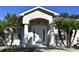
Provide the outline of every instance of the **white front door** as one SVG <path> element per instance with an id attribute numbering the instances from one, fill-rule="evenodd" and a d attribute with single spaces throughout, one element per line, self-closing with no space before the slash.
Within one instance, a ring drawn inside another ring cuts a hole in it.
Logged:
<path id="1" fill-rule="evenodd" d="M 45 44 L 46 40 L 47 27 L 44 25 L 32 25 L 31 27 L 31 31 L 37 33 L 35 34 L 39 35 L 40 38 L 42 43 Z"/>

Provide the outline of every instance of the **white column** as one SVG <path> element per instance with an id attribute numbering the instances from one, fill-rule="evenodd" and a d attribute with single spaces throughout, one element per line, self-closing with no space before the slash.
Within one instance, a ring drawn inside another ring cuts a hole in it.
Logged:
<path id="1" fill-rule="evenodd" d="M 24 26 L 24 37 L 22 45 L 22 47 L 27 47 L 28 39 L 28 25 L 26 23 Z"/>
<path id="2" fill-rule="evenodd" d="M 50 25 L 50 46 L 55 46 L 56 45 L 55 42 L 55 38 L 54 29 L 53 25 Z"/>

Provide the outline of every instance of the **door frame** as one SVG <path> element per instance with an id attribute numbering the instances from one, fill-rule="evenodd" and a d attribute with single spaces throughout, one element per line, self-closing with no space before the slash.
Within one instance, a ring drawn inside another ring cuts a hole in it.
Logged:
<path id="1" fill-rule="evenodd" d="M 47 26 L 46 25 L 33 25 L 32 27 L 31 25 L 31 29 L 32 33 L 34 30 L 37 35 L 36 30 L 37 27 L 39 29 L 39 26 L 40 26 L 41 30 L 41 34 L 37 34 L 40 35 L 42 35 L 41 39 L 41 43 L 44 44 L 46 43 L 46 40 L 47 36 L 46 38 L 47 30 Z M 33 26 L 37 26 L 35 27 Z M 44 41 L 43 39 L 44 37 Z M 41 26 L 42 26 L 42 27 L 41 28 Z"/>

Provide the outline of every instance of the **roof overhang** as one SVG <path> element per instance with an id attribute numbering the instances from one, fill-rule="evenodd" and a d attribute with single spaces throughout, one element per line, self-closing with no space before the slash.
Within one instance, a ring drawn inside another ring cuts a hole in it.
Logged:
<path id="1" fill-rule="evenodd" d="M 45 8 L 39 6 L 37 7 L 36 7 L 27 11 L 24 12 L 18 15 L 22 16 L 26 15 L 34 11 L 38 10 L 42 12 L 44 12 L 50 15 L 59 15 L 59 13 L 54 12 Z"/>

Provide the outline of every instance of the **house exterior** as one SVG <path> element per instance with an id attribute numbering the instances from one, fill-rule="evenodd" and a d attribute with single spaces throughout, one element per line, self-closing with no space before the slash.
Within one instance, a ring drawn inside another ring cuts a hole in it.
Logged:
<path id="1" fill-rule="evenodd" d="M 54 15 L 58 15 L 60 14 L 49 10 L 42 7 L 36 7 L 32 9 L 24 12 L 19 15 L 22 16 L 23 16 L 22 22 L 23 26 L 23 29 L 21 33 L 22 35 L 21 45 L 24 47 L 28 47 L 26 46 L 31 44 L 34 45 L 38 43 L 35 43 L 39 41 L 41 44 L 47 45 L 50 44 L 48 45 L 55 46 L 56 44 L 56 39 L 57 37 L 54 35 L 59 33 L 57 33 L 57 29 L 55 29 L 55 28 L 52 24 L 54 19 Z M 29 43 L 29 39 L 31 42 L 32 43 Z M 65 43 L 65 40 L 64 41 Z"/>
<path id="2" fill-rule="evenodd" d="M 55 41 L 54 34 L 54 28 L 55 27 L 51 26 L 54 18 L 53 15 L 60 15 L 58 13 L 48 10 L 42 7 L 36 7 L 28 11 L 26 11 L 20 14 L 20 16 L 23 16 L 23 20 L 22 21 L 24 22 L 22 22 L 24 25 L 24 34 L 23 41 L 23 45 L 26 45 L 27 43 L 28 37 L 28 33 L 31 32 L 36 33 L 39 37 L 40 39 L 38 40 L 40 40 L 42 44 L 47 44 L 50 39 L 50 45 L 54 45 L 54 39 Z M 49 32 L 49 33 L 48 34 L 48 32 Z"/>

